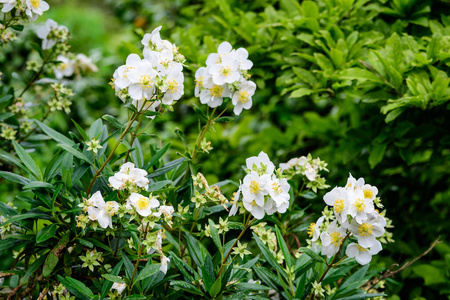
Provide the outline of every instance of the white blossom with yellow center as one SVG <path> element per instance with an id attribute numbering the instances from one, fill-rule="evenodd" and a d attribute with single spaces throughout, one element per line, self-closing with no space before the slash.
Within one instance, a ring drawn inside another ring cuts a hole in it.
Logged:
<path id="1" fill-rule="evenodd" d="M 127 73 L 127 78 L 130 82 L 128 89 L 129 96 L 134 100 L 151 100 L 154 95 L 155 89 L 155 82 L 158 75 L 154 68 L 154 66 L 148 59 L 143 59 L 135 68 Z"/>
<path id="2" fill-rule="evenodd" d="M 90 220 L 98 222 L 103 229 L 108 227 L 113 228 L 112 223 L 112 218 L 117 212 L 119 208 L 119 204 L 115 201 L 111 201 L 105 202 L 99 190 L 95 193 L 88 199 L 88 215 Z"/>
<path id="3" fill-rule="evenodd" d="M 243 109 L 247 110 L 251 108 L 252 104 L 252 96 L 254 95 L 256 88 L 256 84 L 254 83 L 255 82 L 242 80 L 240 83 L 240 87 L 239 90 L 234 93 L 232 98 L 232 102 L 235 107 L 234 107 L 233 111 L 236 115 L 240 115 Z"/>
<path id="4" fill-rule="evenodd" d="M 49 6 L 47 2 L 43 0 L 25 0 L 26 8 L 25 12 L 31 21 L 35 21 L 38 17 L 39 16 L 43 14 L 43 12 L 48 10 Z"/>
<path id="5" fill-rule="evenodd" d="M 327 231 L 321 233 L 322 249 L 322 255 L 325 255 L 330 258 L 338 252 L 347 234 L 345 228 L 341 226 L 337 228 L 337 222 L 336 220 L 329 224 Z"/>
<path id="6" fill-rule="evenodd" d="M 347 247 L 346 251 L 346 255 L 351 258 L 355 258 L 355 259 L 359 264 L 364 265 L 368 264 L 371 260 L 372 256 L 377 254 L 382 250 L 382 246 L 380 242 L 376 240 L 370 247 L 365 248 L 356 243 L 350 243 Z"/>
<path id="7" fill-rule="evenodd" d="M 252 171 L 252 172 L 244 177 L 242 187 L 243 202 L 245 209 L 249 211 L 254 217 L 258 219 L 262 219 L 265 213 L 264 209 L 265 201 L 265 196 L 268 195 L 268 190 L 266 189 L 266 185 L 269 178 L 269 174 L 265 174 L 260 177 L 256 172 Z"/>
<path id="8" fill-rule="evenodd" d="M 147 190 L 149 181 L 146 177 L 147 173 L 146 171 L 135 167 L 134 163 L 127 162 L 121 166 L 120 171 L 116 173 L 111 178 L 110 176 L 108 180 L 110 184 L 113 189 L 122 190 L 128 188 L 133 188 L 137 187 Z"/>
<path id="9" fill-rule="evenodd" d="M 333 206 L 334 212 L 339 223 L 339 224 L 343 225 L 347 221 L 348 217 L 348 210 L 349 206 L 348 199 L 348 194 L 346 189 L 341 187 L 334 187 L 331 191 L 324 195 L 324 200 L 327 205 Z"/>
<path id="10" fill-rule="evenodd" d="M 348 203 L 348 214 L 355 218 L 357 222 L 361 223 L 367 219 L 367 214 L 373 213 L 375 208 L 372 200 L 364 197 L 364 192 L 360 189 L 352 191 L 347 189 Z"/>
<path id="11" fill-rule="evenodd" d="M 58 55 L 57 59 L 56 60 L 61 63 L 59 63 L 55 66 L 53 70 L 56 78 L 58 79 L 62 79 L 64 77 L 69 77 L 73 75 L 75 67 L 74 66 L 74 62 L 70 59 L 67 57 L 63 55 Z"/>
<path id="12" fill-rule="evenodd" d="M 132 193 L 127 201 L 131 206 L 135 208 L 138 214 L 144 217 L 150 216 L 149 215 L 153 213 L 152 209 L 157 208 L 159 205 L 159 201 L 154 197 L 149 198 L 141 195 L 137 193 Z"/>
<path id="13" fill-rule="evenodd" d="M 371 247 L 376 241 L 376 237 L 380 237 L 384 234 L 385 230 L 386 221 L 383 216 L 379 215 L 376 211 L 367 215 L 367 219 L 362 222 L 357 222 L 357 220 L 353 219 L 348 229 L 357 238 L 359 245 L 365 248 Z"/>
<path id="14" fill-rule="evenodd" d="M 41 39 L 42 39 L 42 46 L 41 46 L 43 50 L 47 50 L 53 47 L 58 41 L 59 40 L 53 39 L 49 39 L 47 38 L 51 31 L 55 29 L 68 31 L 67 27 L 62 25 L 58 25 L 58 23 L 51 19 L 47 19 L 46 23 L 38 28 L 36 31 L 37 36 Z"/>
<path id="15" fill-rule="evenodd" d="M 213 108 L 220 106 L 223 102 L 223 97 L 230 97 L 230 90 L 227 84 L 221 85 L 214 84 L 211 77 L 203 81 L 203 85 L 204 89 L 200 93 L 200 102 L 209 106 Z"/>
<path id="16" fill-rule="evenodd" d="M 309 236 L 313 242 L 317 240 L 320 236 L 320 227 L 322 224 L 325 218 L 325 216 L 321 216 L 316 222 L 317 223 L 311 223 L 307 230 L 307 232 Z"/>
<path id="17" fill-rule="evenodd" d="M 182 72 L 173 71 L 169 73 L 168 73 L 165 80 L 163 85 L 162 92 L 165 93 L 162 99 L 162 103 L 167 105 L 171 105 L 174 101 L 179 100 L 184 93 L 184 76 Z"/>

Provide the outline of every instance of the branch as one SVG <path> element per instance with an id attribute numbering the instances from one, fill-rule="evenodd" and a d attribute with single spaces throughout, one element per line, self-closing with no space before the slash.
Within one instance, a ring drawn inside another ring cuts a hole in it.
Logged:
<path id="1" fill-rule="evenodd" d="M 441 241 L 440 240 L 440 236 L 438 236 L 438 237 L 430 246 L 427 250 L 412 260 L 412 261 L 404 263 L 401 267 L 394 271 L 391 270 L 395 267 L 399 265 L 398 264 L 394 264 L 380 277 L 376 278 L 367 284 L 367 285 L 371 284 L 367 290 L 371 289 L 382 280 L 386 279 L 387 278 L 395 276 L 398 273 L 406 269 L 420 259 L 428 254 L 437 244 L 443 242 Z"/>

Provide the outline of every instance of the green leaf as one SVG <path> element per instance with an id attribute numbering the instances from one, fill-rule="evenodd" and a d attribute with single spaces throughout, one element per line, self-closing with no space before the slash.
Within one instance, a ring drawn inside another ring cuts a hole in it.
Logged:
<path id="1" fill-rule="evenodd" d="M 43 265 L 46 258 L 46 257 L 47 256 L 43 255 L 40 257 L 35 261 L 28 267 L 26 272 L 22 278 L 20 280 L 21 284 L 25 284 L 30 276 L 42 265 Z"/>
<path id="2" fill-rule="evenodd" d="M 384 156 L 387 145 L 388 144 L 379 144 L 381 145 L 377 145 L 372 148 L 369 157 L 369 162 L 370 166 L 372 169 L 378 164 L 381 162 Z"/>
<path id="3" fill-rule="evenodd" d="M 113 281 L 105 280 L 102 286 L 101 292 L 101 296 L 102 298 L 106 297 L 107 293 L 111 290 L 111 288 L 113 285 Z M 115 265 L 110 274 L 104 274 L 103 276 L 107 275 L 116 276 L 118 275 L 121 269 L 123 264 L 123 260 L 122 260 L 116 265 Z"/>
<path id="4" fill-rule="evenodd" d="M 22 220 L 32 218 L 41 218 L 45 217 L 45 219 L 48 219 L 48 215 L 47 214 L 37 213 L 26 213 L 24 214 L 16 215 L 12 217 L 0 225 L 0 227 L 2 227 L 12 222 L 16 222 Z"/>
<path id="5" fill-rule="evenodd" d="M 219 250 L 222 255 L 223 253 L 223 248 L 219 234 L 217 228 L 213 225 L 215 225 L 213 221 L 210 218 L 208 221 L 212 239 L 216 246 Z"/>
<path id="6" fill-rule="evenodd" d="M 134 269 L 134 266 L 127 256 L 123 253 L 122 252 L 122 256 L 123 262 L 124 260 L 126 274 L 128 279 L 131 279 Z"/>
<path id="7" fill-rule="evenodd" d="M 186 233 L 186 241 L 188 248 L 190 254 L 192 258 L 196 264 L 199 267 L 203 265 L 203 260 L 200 251 L 199 243 L 192 235 L 187 232 Z"/>
<path id="8" fill-rule="evenodd" d="M 311 94 L 315 92 L 314 91 L 310 89 L 306 88 L 300 88 L 293 91 L 290 96 L 292 98 L 300 98 Z"/>
<path id="9" fill-rule="evenodd" d="M 194 277 L 198 277 L 195 275 L 197 275 L 193 268 L 189 266 L 186 262 L 178 257 L 174 252 L 170 251 L 169 255 L 171 259 L 171 263 L 174 263 L 175 265 L 188 281 L 194 281 Z"/>
<path id="10" fill-rule="evenodd" d="M 357 80 L 361 82 L 368 81 L 385 85 L 387 83 L 373 73 L 369 71 L 364 69 L 355 68 L 351 68 L 349 69 L 345 69 L 337 76 L 341 79 Z"/>
<path id="11" fill-rule="evenodd" d="M 21 160 L 27 168 L 31 174 L 32 174 L 37 178 L 42 180 L 42 174 L 40 170 L 34 161 L 29 154 L 25 151 L 23 147 L 18 144 L 14 139 L 12 142 L 15 150 L 17 154 Z"/>
<path id="12" fill-rule="evenodd" d="M 379 297 L 387 296 L 386 294 L 378 293 L 369 293 L 365 294 L 359 294 L 347 297 L 341 298 L 336 299 L 338 300 L 354 300 L 365 299 Z"/>
<path id="13" fill-rule="evenodd" d="M 81 160 L 82 160 L 90 164 L 90 165 L 94 165 L 93 164 L 84 154 L 68 145 L 64 144 L 58 144 L 56 145 L 62 148 L 68 152 Z"/>
<path id="14" fill-rule="evenodd" d="M 117 283 L 125 283 L 125 281 L 121 278 L 115 275 L 109 274 L 102 274 L 102 278 L 103 277 L 112 282 Z"/>
<path id="15" fill-rule="evenodd" d="M 302 252 L 309 256 L 314 260 L 321 262 L 326 263 L 325 259 L 321 256 L 312 250 L 312 249 L 304 247 L 302 247 L 297 250 L 300 252 Z"/>
<path id="16" fill-rule="evenodd" d="M 321 69 L 325 71 L 330 70 L 334 70 L 334 68 L 332 63 L 325 55 L 316 52 L 315 54 L 314 52 L 314 56 L 316 60 L 317 64 Z"/>
<path id="17" fill-rule="evenodd" d="M 134 150 L 131 154 L 134 162 L 137 168 L 142 168 L 144 163 L 144 158 L 143 153 L 139 139 L 135 139 L 133 144 L 132 147 Z"/>
<path id="18" fill-rule="evenodd" d="M 56 232 L 57 232 L 58 226 L 57 224 L 53 224 L 46 226 L 37 233 L 36 238 L 36 243 L 40 243 L 45 241 L 55 236 Z"/>
<path id="19" fill-rule="evenodd" d="M 23 185 L 30 183 L 30 180 L 22 176 L 18 175 L 14 173 L 4 171 L 0 171 L 0 177 Z"/>
<path id="20" fill-rule="evenodd" d="M 74 142 L 58 132 L 52 129 L 46 125 L 37 120 L 34 120 L 35 123 L 51 138 L 59 143 L 67 145 L 72 146 L 75 144 Z"/>
<path id="21" fill-rule="evenodd" d="M 111 125 L 118 129 L 121 129 L 125 127 L 125 125 L 120 122 L 116 117 L 107 114 L 103 116 L 102 117 L 102 118 L 110 123 L 111 123 Z"/>
<path id="22" fill-rule="evenodd" d="M 85 141 L 89 141 L 89 138 L 85 131 L 76 121 L 72 119 L 72 121 L 75 126 L 82 137 L 83 140 Z"/>
<path id="23" fill-rule="evenodd" d="M 279 226 L 275 226 L 277 239 L 279 247 L 280 247 L 286 262 L 287 266 L 290 268 L 294 263 L 293 257 L 291 255 L 284 239 L 278 227 Z"/>
<path id="24" fill-rule="evenodd" d="M 65 278 L 59 275 L 58 274 L 58 279 L 60 283 L 62 283 L 67 290 L 78 298 L 82 299 L 83 300 L 90 300 L 95 297 L 94 296 L 94 295 L 90 289 L 80 281 L 77 280 L 70 277 L 65 277 Z"/>
<path id="25" fill-rule="evenodd" d="M 146 170 L 148 170 L 157 163 L 162 156 L 166 153 L 169 148 L 171 144 L 172 143 L 169 143 L 162 148 L 156 153 L 155 154 L 151 159 L 149 163 L 145 165 L 143 169 Z"/>
<path id="26" fill-rule="evenodd" d="M 92 243 L 88 241 L 83 239 L 80 239 L 78 240 L 80 244 L 88 248 L 92 248 L 94 247 L 93 243 Z"/>
<path id="27" fill-rule="evenodd" d="M 179 288 L 192 294 L 201 295 L 203 296 L 203 293 L 197 288 L 192 284 L 184 281 L 171 281 L 170 284 L 172 286 L 179 287 Z"/>
<path id="28" fill-rule="evenodd" d="M 27 184 L 22 188 L 26 189 L 30 189 L 45 188 L 51 189 L 56 188 L 51 184 L 46 182 L 40 181 L 33 181 Z"/>
<path id="29" fill-rule="evenodd" d="M 153 275 L 158 272 L 160 268 L 160 264 L 152 264 L 147 266 L 142 270 L 140 271 L 133 284 L 139 281 L 149 277 Z"/>
<path id="30" fill-rule="evenodd" d="M 103 130 L 103 126 L 102 119 L 97 119 L 91 126 L 89 130 L 89 137 L 90 139 L 94 138 L 95 139 L 99 139 L 100 135 L 101 135 Z"/>
<path id="31" fill-rule="evenodd" d="M 283 269 L 278 263 L 275 259 L 273 255 L 270 251 L 267 246 L 263 244 L 263 243 L 255 233 L 252 233 L 255 240 L 263 255 L 270 265 L 277 271 L 285 278 L 287 277 L 286 273 Z"/>
<path id="32" fill-rule="evenodd" d="M 340 287 L 338 291 L 338 293 L 342 293 L 347 292 L 359 287 L 370 265 L 368 264 L 361 268 L 349 277 L 348 277 Z"/>
<path id="33" fill-rule="evenodd" d="M 209 291 L 209 293 L 213 298 L 218 295 L 221 290 L 221 279 L 220 277 L 216 279 L 216 280 Z"/>
<path id="34" fill-rule="evenodd" d="M 7 113 L 0 113 L 0 122 L 2 122 L 7 119 L 13 116 L 14 116 L 14 114 L 10 112 L 5 112 Z"/>

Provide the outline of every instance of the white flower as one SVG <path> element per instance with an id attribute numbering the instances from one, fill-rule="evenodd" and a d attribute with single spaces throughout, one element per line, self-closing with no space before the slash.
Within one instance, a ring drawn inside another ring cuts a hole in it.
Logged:
<path id="1" fill-rule="evenodd" d="M 64 30 L 68 31 L 67 27 L 62 25 L 58 25 L 58 23 L 51 19 L 47 19 L 46 23 L 38 28 L 36 32 L 37 36 L 43 40 L 42 43 L 42 48 L 43 50 L 47 50 L 53 47 L 58 41 L 59 40 L 53 39 L 47 39 L 48 36 L 53 29 Z"/>
<path id="2" fill-rule="evenodd" d="M 367 219 L 367 214 L 374 212 L 374 205 L 372 200 L 364 197 L 363 190 L 358 189 L 354 191 L 349 191 L 347 195 L 348 195 L 349 206 L 348 213 L 360 223 Z"/>
<path id="3" fill-rule="evenodd" d="M 27 7 L 26 10 L 26 14 L 29 18 L 31 21 L 35 21 L 38 17 L 39 16 L 43 14 L 43 12 L 48 10 L 49 6 L 47 2 L 42 0 L 26 0 L 25 3 Z"/>
<path id="4" fill-rule="evenodd" d="M 174 61 L 174 57 L 172 52 L 165 51 L 161 52 L 150 51 L 148 52 L 144 52 L 144 58 L 149 60 L 150 61 L 155 65 L 157 70 L 160 74 L 162 76 L 163 76 L 171 72 L 176 72 L 181 73 L 183 68 L 182 64 L 179 63 Z"/>
<path id="5" fill-rule="evenodd" d="M 364 180 L 363 178 L 359 178 L 357 181 L 350 173 L 348 178 L 347 183 L 345 187 L 347 189 L 351 191 L 359 190 L 364 184 Z"/>
<path id="6" fill-rule="evenodd" d="M 170 261 L 170 259 L 164 255 L 162 255 L 161 258 L 161 262 L 160 271 L 164 273 L 165 274 L 167 273 L 168 265 L 168 264 Z"/>
<path id="7" fill-rule="evenodd" d="M 367 215 L 367 219 L 363 222 L 359 223 L 356 219 L 353 219 L 348 228 L 350 232 L 354 234 L 357 237 L 359 245 L 365 248 L 371 247 L 372 245 L 376 243 L 376 238 L 382 236 L 385 231 L 386 220 L 382 216 L 375 212 Z"/>
<path id="8" fill-rule="evenodd" d="M 206 82 L 210 77 L 209 72 L 203 67 L 202 67 L 198 69 L 195 74 L 195 97 L 199 97 L 200 93 L 204 87 L 204 82 Z"/>
<path id="9" fill-rule="evenodd" d="M 126 287 L 126 283 L 119 283 L 115 282 L 110 290 L 115 289 L 117 290 L 119 295 L 123 292 Z"/>
<path id="10" fill-rule="evenodd" d="M 363 247 L 355 243 L 352 243 L 347 246 L 346 253 L 347 256 L 355 259 L 359 264 L 364 265 L 368 264 L 371 260 L 372 256 L 377 254 L 382 250 L 382 246 L 380 242 L 379 241 L 375 241 L 370 247 L 366 248 Z"/>
<path id="11" fill-rule="evenodd" d="M 243 181 L 242 189 L 243 199 L 243 204 L 246 210 L 248 210 L 255 218 L 260 219 L 264 218 L 265 210 L 264 208 L 265 202 L 264 196 L 268 194 L 265 187 L 269 175 L 267 174 L 260 176 L 255 172 L 253 171 L 245 177 Z"/>
<path id="12" fill-rule="evenodd" d="M 63 55 L 58 55 L 57 60 L 58 61 L 63 63 L 58 63 L 54 69 L 55 78 L 56 77 L 57 79 L 61 79 L 64 77 L 69 77 L 73 75 L 74 71 L 74 62 L 65 56 Z"/>
<path id="13" fill-rule="evenodd" d="M 167 74 L 166 78 L 163 85 L 162 92 L 165 93 L 162 99 L 162 102 L 167 105 L 171 105 L 174 100 L 179 100 L 184 93 L 184 87 L 183 83 L 184 81 L 184 77 L 183 73 L 175 70 Z"/>
<path id="14" fill-rule="evenodd" d="M 93 221 L 97 221 L 103 229 L 108 227 L 112 228 L 112 218 L 119 209 L 119 204 L 115 201 L 110 201 L 105 203 L 104 199 L 99 191 L 95 192 L 88 201 L 89 204 L 88 209 L 88 214 L 89 218 Z"/>
<path id="15" fill-rule="evenodd" d="M 14 8 L 17 3 L 17 0 L 0 0 L 0 3 L 3 3 L 3 6 L 1 12 L 6 13 L 10 11 Z"/>
<path id="16" fill-rule="evenodd" d="M 240 70 L 248 70 L 252 68 L 253 64 L 248 58 L 249 55 L 247 50 L 243 48 L 240 48 L 233 52 L 232 51 L 232 56 L 237 60 L 239 67 Z"/>
<path id="17" fill-rule="evenodd" d="M 114 189 L 118 190 L 122 190 L 127 188 L 128 184 L 142 188 L 147 190 L 149 181 L 145 176 L 147 176 L 147 172 L 144 170 L 135 167 L 134 163 L 127 162 L 121 166 L 120 171 L 114 174 L 114 176 L 110 177 L 108 180 L 110 184 Z"/>
<path id="18" fill-rule="evenodd" d="M 141 42 L 144 46 L 144 55 L 147 55 L 150 51 L 154 50 L 159 51 L 165 51 L 174 52 L 177 50 L 175 45 L 171 44 L 170 42 L 166 40 L 162 40 L 160 36 L 160 31 L 162 27 L 161 25 L 153 30 L 151 34 L 148 33 L 144 35 L 144 36 Z"/>
<path id="19" fill-rule="evenodd" d="M 241 76 L 239 72 L 238 65 L 237 61 L 233 57 L 229 56 L 225 56 L 221 58 L 221 62 L 211 66 L 209 71 L 212 76 L 212 80 L 215 85 L 222 85 L 226 83 L 231 84 L 239 80 Z"/>
<path id="20" fill-rule="evenodd" d="M 159 217 L 162 215 L 160 214 L 164 214 L 165 217 L 169 217 L 172 216 L 173 212 L 174 212 L 174 208 L 172 206 L 168 206 L 162 205 L 160 207 L 159 205 L 158 211 L 153 214 L 154 216 Z"/>
<path id="21" fill-rule="evenodd" d="M 230 43 L 228 42 L 223 42 L 219 45 L 218 49 L 218 53 L 210 53 L 206 61 L 206 65 L 208 66 L 212 66 L 221 62 L 223 58 L 230 54 L 232 50 L 232 47 Z"/>
<path id="22" fill-rule="evenodd" d="M 129 79 L 130 83 L 128 87 L 129 96 L 134 100 L 140 100 L 144 99 L 149 100 L 153 97 L 155 90 L 155 81 L 158 74 L 153 68 L 153 66 L 151 62 L 145 59 L 143 59 L 134 69 L 130 70 L 127 74 L 127 78 Z"/>
<path id="23" fill-rule="evenodd" d="M 361 188 L 364 194 L 364 197 L 367 199 L 371 200 L 375 200 L 376 197 L 378 193 L 378 191 L 377 187 L 369 185 L 370 184 L 366 184 L 361 187 Z"/>
<path id="24" fill-rule="evenodd" d="M 308 162 L 305 167 L 307 167 L 306 168 L 304 173 L 308 180 L 313 181 L 316 179 L 317 173 L 316 169 L 314 169 Z"/>
<path id="25" fill-rule="evenodd" d="M 247 169 L 252 170 L 257 170 L 261 169 L 265 174 L 271 174 L 273 173 L 275 169 L 275 165 L 271 162 L 267 154 L 262 151 L 261 151 L 258 156 L 254 156 L 246 159 L 246 165 Z"/>
<path id="26" fill-rule="evenodd" d="M 130 205 L 134 207 L 138 213 L 140 215 L 146 217 L 152 214 L 152 209 L 157 207 L 159 206 L 159 202 L 155 197 L 149 198 L 141 195 L 137 193 L 132 193 L 129 198 L 128 200 Z"/>
<path id="27" fill-rule="evenodd" d="M 114 80 L 115 88 L 116 90 L 120 90 L 128 87 L 131 83 L 129 79 L 128 78 L 128 74 L 131 70 L 136 69 L 136 68 L 141 62 L 142 61 L 138 54 L 130 54 L 127 58 L 126 60 L 126 64 L 121 66 L 115 71 L 113 76 Z"/>
<path id="28" fill-rule="evenodd" d="M 134 167 L 129 170 L 129 180 L 135 184 L 139 187 L 143 188 L 146 190 L 147 190 L 149 182 L 149 180 L 144 176 L 147 176 L 147 172 L 144 170 L 138 168 L 134 168 Z"/>
<path id="29" fill-rule="evenodd" d="M 98 71 L 98 67 L 93 63 L 92 59 L 87 56 L 84 54 L 81 53 L 76 55 L 76 58 L 78 62 L 80 69 L 84 70 L 88 70 L 92 72 L 96 72 Z"/>
<path id="30" fill-rule="evenodd" d="M 245 81 L 241 83 L 240 89 L 233 94 L 232 101 L 233 105 L 235 105 L 233 112 L 237 115 L 239 115 L 242 111 L 242 109 L 250 109 L 252 105 L 252 97 L 254 94 L 256 89 L 256 85 L 254 82 L 250 81 Z"/>
<path id="31" fill-rule="evenodd" d="M 283 206 L 284 210 L 285 211 L 280 211 L 280 213 L 284 213 L 286 211 L 287 207 L 286 206 L 286 202 L 289 206 L 290 195 L 289 194 L 290 185 L 288 183 L 286 178 L 279 179 L 274 175 L 272 175 L 272 177 L 268 179 L 266 186 L 267 189 L 269 194 L 275 203 L 277 208 Z"/>
<path id="32" fill-rule="evenodd" d="M 339 250 L 342 243 L 346 235 L 346 229 L 342 226 L 338 228 L 336 220 L 328 226 L 327 232 L 322 232 L 321 237 L 322 244 L 322 248 L 321 253 L 329 258 L 336 254 Z"/>
<path id="33" fill-rule="evenodd" d="M 235 216 L 238 210 L 237 203 L 239 201 L 241 193 L 241 185 L 238 190 L 235 194 L 233 200 L 234 202 L 230 210 L 229 215 L 230 216 Z"/>
<path id="34" fill-rule="evenodd" d="M 200 102 L 203 104 L 207 104 L 211 107 L 214 108 L 220 106 L 223 102 L 223 98 L 225 97 L 229 97 L 230 95 L 230 90 L 228 86 L 229 85 L 219 85 L 213 84 L 212 79 L 213 78 L 209 78 L 207 81 L 203 81 L 203 85 L 205 89 L 200 92 Z"/>
<path id="35" fill-rule="evenodd" d="M 341 225 L 347 221 L 348 212 L 349 204 L 347 197 L 348 197 L 347 190 L 341 187 L 335 187 L 331 191 L 324 195 L 324 200 L 327 205 L 333 206 L 334 212 L 338 221 Z"/>
<path id="36" fill-rule="evenodd" d="M 307 232 L 309 236 L 313 242 L 317 240 L 320 236 L 320 227 L 322 224 L 325 218 L 325 216 L 321 216 L 317 221 L 316 223 L 311 223 L 309 227 L 308 228 Z"/>

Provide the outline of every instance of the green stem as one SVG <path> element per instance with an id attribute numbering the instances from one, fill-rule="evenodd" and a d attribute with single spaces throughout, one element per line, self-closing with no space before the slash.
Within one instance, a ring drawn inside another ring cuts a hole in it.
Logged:
<path id="1" fill-rule="evenodd" d="M 139 120 L 134 132 L 133 134 L 132 132 L 132 138 L 130 144 L 130 149 L 128 149 L 128 150 L 125 157 L 125 164 L 128 161 L 129 155 L 131 151 L 131 147 L 132 147 L 135 140 L 136 139 L 138 130 L 142 122 L 143 117 L 142 113 L 139 118 Z"/>
<path id="2" fill-rule="evenodd" d="M 222 261 L 221 266 L 218 273 L 217 277 L 220 277 L 221 273 L 226 262 L 232 250 L 237 244 L 237 243 L 244 234 L 246 231 L 250 226 L 254 219 L 254 218 L 250 220 L 250 216 L 244 228 L 231 247 L 227 253 L 225 257 Z"/>
<path id="3" fill-rule="evenodd" d="M 125 135 L 127 134 L 131 127 L 134 121 L 140 113 L 133 113 L 131 118 L 128 123 L 125 129 L 122 133 L 114 147 L 107 159 L 94 175 L 94 176 L 90 184 L 86 193 L 89 197 L 89 195 L 96 180 L 100 174 L 106 166 L 106 165 L 111 159 L 114 154 L 115 151 L 119 145 Z"/>

